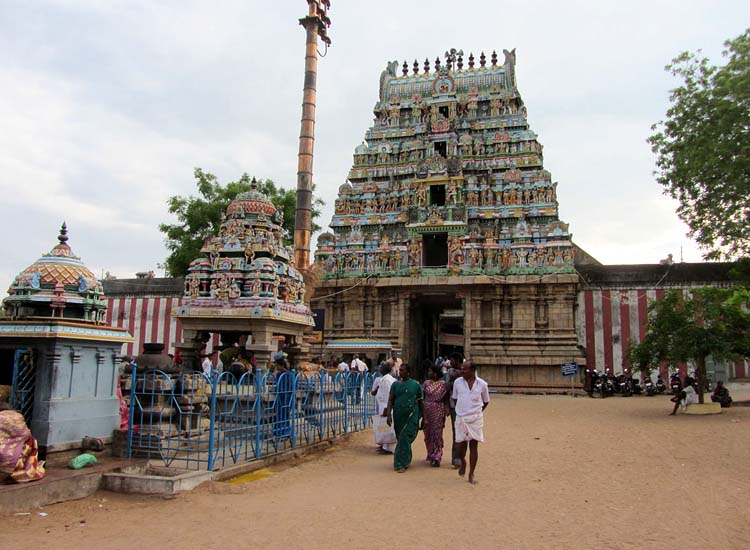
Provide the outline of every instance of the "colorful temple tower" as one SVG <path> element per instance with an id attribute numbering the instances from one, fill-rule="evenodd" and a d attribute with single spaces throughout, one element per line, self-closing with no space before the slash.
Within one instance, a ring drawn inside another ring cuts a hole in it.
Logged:
<path id="1" fill-rule="evenodd" d="M 184 367 L 190 370 L 199 368 L 199 355 L 213 334 L 220 334 L 221 348 L 238 345 L 255 354 L 258 366 L 264 367 L 278 347 L 279 337 L 283 337 L 293 365 L 307 349 L 302 338 L 304 330 L 313 324 L 310 308 L 304 303 L 305 285 L 301 273 L 294 267 L 293 251 L 283 245 L 281 213 L 257 187 L 257 182 L 253 179 L 250 190 L 239 194 L 229 205 L 217 236 L 207 239 L 201 251 L 205 255 L 191 262 L 185 281 L 184 299 L 173 311 L 182 327 L 182 342 L 176 346 L 181 350 Z"/>
<path id="2" fill-rule="evenodd" d="M 133 340 L 126 329 L 105 325 L 107 302 L 101 284 L 68 245 L 67 227 L 63 223 L 57 245 L 16 276 L 3 303 L 5 318 L 0 321 L 0 389 L 10 386 L 10 403 L 23 414 L 43 452 L 50 453 L 80 447 L 84 435 L 110 441 L 113 430 L 120 427 L 118 388 L 118 368 L 121 345 Z"/>
<path id="3" fill-rule="evenodd" d="M 563 385 L 559 363 L 574 360 L 581 362 L 574 325 L 578 277 L 573 266 L 574 250 L 567 224 L 559 220 L 556 185 L 543 165 L 542 147 L 527 122 L 527 112 L 515 80 L 516 50 L 505 51 L 502 64 L 496 55 L 464 58 L 462 51 L 449 50 L 443 62 L 403 63 L 400 76 L 398 62 L 389 63 L 381 75 L 374 123 L 356 150 L 347 183 L 340 187 L 330 232 L 320 235 L 315 256 L 323 275 L 314 306 L 325 311 L 325 336 L 332 350 L 338 342 L 356 339 L 388 340 L 413 365 L 453 350 L 462 351 L 480 366 L 482 375 L 494 386 L 535 388 Z"/>

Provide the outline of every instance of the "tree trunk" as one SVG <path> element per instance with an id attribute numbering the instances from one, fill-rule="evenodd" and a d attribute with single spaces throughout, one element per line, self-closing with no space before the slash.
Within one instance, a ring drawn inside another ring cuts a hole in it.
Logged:
<path id="1" fill-rule="evenodd" d="M 696 359 L 696 375 L 697 379 L 698 391 L 699 403 L 702 404 L 704 403 L 704 392 L 706 373 L 705 369 L 706 361 L 706 356 L 701 356 Z"/>

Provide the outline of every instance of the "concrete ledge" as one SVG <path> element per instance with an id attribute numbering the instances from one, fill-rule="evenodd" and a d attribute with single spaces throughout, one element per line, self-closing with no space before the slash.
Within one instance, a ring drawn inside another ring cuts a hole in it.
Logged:
<path id="1" fill-rule="evenodd" d="M 169 495 L 184 491 L 190 491 L 202 483 L 212 479 L 212 472 L 204 471 L 191 471 L 149 466 L 136 466 L 123 468 L 119 471 L 104 474 L 102 481 L 102 489 L 120 493 L 154 494 Z"/>
<path id="2" fill-rule="evenodd" d="M 104 474 L 101 485 L 102 489 L 120 493 L 137 494 L 151 494 L 170 495 L 180 492 L 192 490 L 205 481 L 222 481 L 237 477 L 279 463 L 291 460 L 332 447 L 338 441 L 347 439 L 350 434 L 342 434 L 333 438 L 315 443 L 311 445 L 288 450 L 281 453 L 248 462 L 235 465 L 211 472 L 203 470 L 194 471 L 149 465 L 138 465 L 126 467 L 114 472 Z"/>
<path id="3" fill-rule="evenodd" d="M 719 403 L 709 402 L 710 403 L 699 404 L 695 403 L 687 405 L 687 406 L 684 412 L 686 414 L 697 415 L 701 415 L 720 414 L 722 410 Z"/>
<path id="4" fill-rule="evenodd" d="M 11 513 L 28 510 L 55 503 L 84 498 L 94 494 L 100 487 L 103 475 L 112 470 L 133 463 L 123 460 L 113 460 L 104 458 L 96 465 L 80 470 L 70 470 L 66 468 L 50 468 L 41 480 L 19 484 L 0 485 L 0 513 Z"/>
<path id="5" fill-rule="evenodd" d="M 333 438 L 315 443 L 311 445 L 288 450 L 281 453 L 264 458 L 245 463 L 235 465 L 219 470 L 213 472 L 212 480 L 217 481 L 224 481 L 233 478 L 279 463 L 288 461 L 333 447 L 335 443 L 347 440 L 352 433 L 361 433 L 359 432 L 351 432 L 346 434 L 342 434 Z"/>

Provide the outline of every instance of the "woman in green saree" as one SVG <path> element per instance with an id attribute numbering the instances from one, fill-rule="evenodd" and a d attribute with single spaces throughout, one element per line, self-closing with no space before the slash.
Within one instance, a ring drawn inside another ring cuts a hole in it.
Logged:
<path id="1" fill-rule="evenodd" d="M 387 408 L 383 413 L 389 425 L 393 424 L 397 440 L 397 444 L 394 454 L 394 468 L 398 473 L 402 473 L 410 466 L 412 458 L 411 446 L 420 428 L 420 419 L 422 415 L 423 397 L 423 390 L 419 383 L 411 379 L 408 365 L 402 364 L 399 372 L 400 380 L 392 384 Z"/>

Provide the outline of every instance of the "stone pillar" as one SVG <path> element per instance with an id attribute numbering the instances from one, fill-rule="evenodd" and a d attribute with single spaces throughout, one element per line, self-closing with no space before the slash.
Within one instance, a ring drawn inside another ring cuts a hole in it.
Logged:
<path id="1" fill-rule="evenodd" d="M 288 359 L 289 363 L 292 368 L 299 369 L 299 363 L 302 361 L 309 362 L 310 358 L 310 348 L 309 344 L 305 343 L 301 334 L 294 334 L 292 335 L 286 335 L 288 343 L 285 350 L 288 354 Z"/>
<path id="2" fill-rule="evenodd" d="M 246 344 L 245 348 L 254 353 L 256 360 L 256 366 L 264 370 L 268 368 L 271 360 L 271 355 L 277 350 L 277 346 L 272 338 L 273 333 L 266 329 L 257 329 L 252 331 L 252 343 Z"/>
<path id="3" fill-rule="evenodd" d="M 395 319 L 401 319 L 402 323 L 398 330 L 399 334 L 399 342 L 396 344 L 402 348 L 402 359 L 407 363 L 412 354 L 413 346 L 411 339 L 411 334 L 412 330 L 411 325 L 412 321 L 410 313 L 410 295 L 403 292 L 399 298 L 397 306 L 398 314 Z"/>
<path id="4" fill-rule="evenodd" d="M 175 348 L 180 350 L 181 367 L 182 373 L 190 373 L 194 371 L 200 370 L 200 351 L 202 346 L 200 340 L 199 334 L 196 330 L 183 329 L 183 341 L 175 344 Z"/>
<path id="5" fill-rule="evenodd" d="M 461 295 L 462 301 L 462 305 L 464 313 L 464 355 L 468 357 L 471 353 L 472 333 L 472 328 L 474 325 L 474 320 L 475 316 L 473 310 L 473 301 L 470 295 L 463 294 Z"/>

